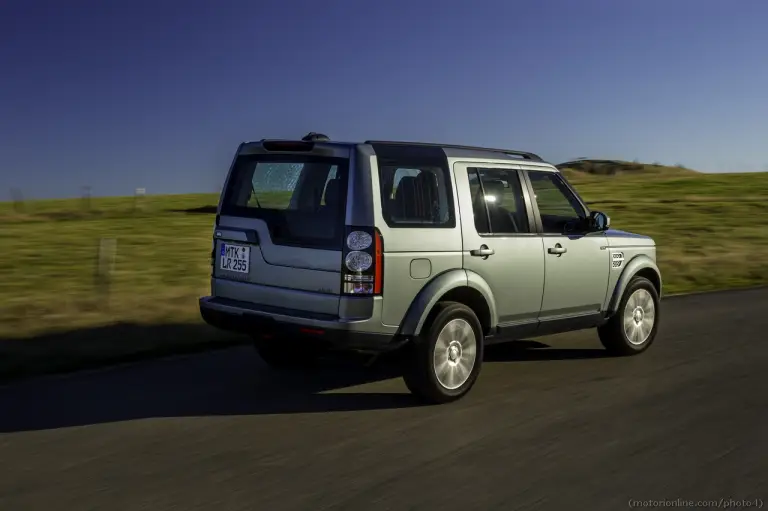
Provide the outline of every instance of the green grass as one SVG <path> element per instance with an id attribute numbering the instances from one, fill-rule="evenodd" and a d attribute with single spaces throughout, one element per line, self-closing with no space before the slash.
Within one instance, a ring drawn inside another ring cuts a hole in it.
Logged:
<path id="1" fill-rule="evenodd" d="M 768 230 L 764 222 L 768 215 L 768 173 L 747 173 L 743 174 L 700 174 L 665 176 L 638 176 L 604 177 L 582 175 L 568 177 L 591 208 L 606 212 L 611 218 L 612 227 L 649 234 L 655 238 L 658 246 L 659 265 L 662 271 L 667 293 L 713 290 L 737 287 L 768 284 Z"/>
<path id="2" fill-rule="evenodd" d="M 57 331 L 93 328 L 122 322 L 145 326 L 164 324 L 200 324 L 196 299 L 209 291 L 209 262 L 213 216 L 209 214 L 191 214 L 183 210 L 216 204 L 217 195 L 148 196 L 141 209 L 136 209 L 133 198 L 92 199 L 89 211 L 83 211 L 81 201 L 42 201 L 25 203 L 23 212 L 15 211 L 11 203 L 0 203 L 0 248 L 0 338 L 27 338 Z M 691 172 L 645 173 L 604 176 L 569 170 L 569 179 L 592 208 L 608 213 L 613 227 L 651 235 L 657 240 L 659 261 L 663 273 L 666 294 L 768 284 L 768 173 L 717 175 Z M 117 257 L 110 297 L 99 294 L 94 280 L 97 246 L 102 236 L 117 239 Z M 113 343 L 150 342 L 140 336 L 134 340 L 116 339 Z M 186 341 L 154 339 L 153 343 Z"/>

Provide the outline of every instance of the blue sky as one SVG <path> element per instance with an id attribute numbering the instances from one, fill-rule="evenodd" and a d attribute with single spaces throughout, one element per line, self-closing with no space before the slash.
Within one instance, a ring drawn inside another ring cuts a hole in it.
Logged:
<path id="1" fill-rule="evenodd" d="M 581 156 L 659 161 L 715 172 L 768 170 L 768 3 L 764 0 L 624 0 L 438 1 L 296 0 L 276 2 L 235 0 L 1 0 L 0 5 L 0 199 L 8 200 L 10 187 L 21 188 L 27 198 L 78 196 L 83 185 L 91 186 L 93 195 L 130 195 L 139 186 L 151 194 L 218 191 L 235 147 L 242 140 L 278 137 L 297 138 L 312 130 L 345 140 L 376 138 L 434 141 L 507 147 L 535 151 L 554 163 Z"/>

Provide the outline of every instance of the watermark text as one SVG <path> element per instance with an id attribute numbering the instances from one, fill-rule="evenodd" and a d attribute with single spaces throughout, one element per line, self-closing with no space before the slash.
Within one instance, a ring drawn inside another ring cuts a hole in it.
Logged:
<path id="1" fill-rule="evenodd" d="M 628 502 L 628 507 L 634 509 L 651 508 L 691 508 L 714 509 L 762 509 L 764 504 L 763 500 L 759 498 L 745 499 L 726 498 L 701 500 L 677 498 L 678 499 L 630 499 Z"/>

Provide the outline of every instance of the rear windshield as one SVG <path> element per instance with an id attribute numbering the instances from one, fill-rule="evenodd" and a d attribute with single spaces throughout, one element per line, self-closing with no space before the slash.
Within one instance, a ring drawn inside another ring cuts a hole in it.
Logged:
<path id="1" fill-rule="evenodd" d="M 348 167 L 348 159 L 301 155 L 244 155 L 237 157 L 222 204 L 222 214 L 234 216 L 262 219 L 267 222 L 273 243 L 281 245 L 292 245 L 323 249 L 340 250 L 343 241 Z"/>

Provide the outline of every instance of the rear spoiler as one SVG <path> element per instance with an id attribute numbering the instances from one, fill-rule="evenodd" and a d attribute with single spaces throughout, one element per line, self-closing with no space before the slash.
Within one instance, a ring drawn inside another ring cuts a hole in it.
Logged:
<path id="1" fill-rule="evenodd" d="M 316 142 L 330 142 L 330 138 L 325 134 L 314 132 L 310 132 L 299 141 L 295 140 L 275 139 L 263 139 L 260 141 L 264 150 L 271 151 L 308 152 L 313 150 Z"/>

